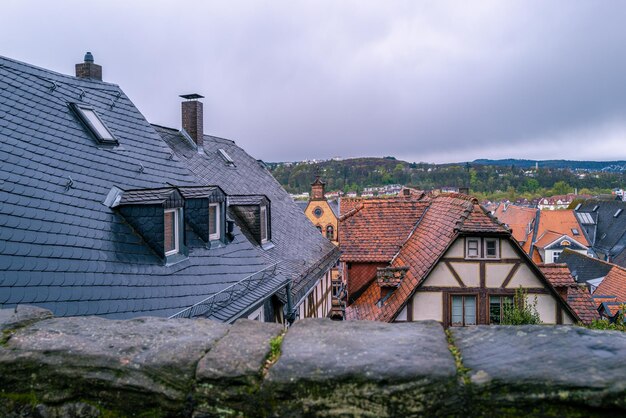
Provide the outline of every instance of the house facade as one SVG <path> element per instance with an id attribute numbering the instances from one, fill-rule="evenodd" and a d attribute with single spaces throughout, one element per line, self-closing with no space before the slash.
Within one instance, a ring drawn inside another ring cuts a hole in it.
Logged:
<path id="1" fill-rule="evenodd" d="M 419 205 L 412 218 L 412 225 L 400 228 L 404 231 L 389 242 L 389 249 L 376 260 L 385 267 L 374 266 L 369 262 L 369 275 L 353 294 L 346 309 L 346 319 L 364 319 L 390 322 L 432 319 L 440 322 L 445 326 L 463 326 L 479 324 L 496 324 L 501 321 L 503 304 L 512 298 L 517 288 L 522 287 L 537 304 L 537 309 L 543 323 L 570 324 L 578 321 L 579 317 L 559 295 L 543 274 L 513 238 L 509 230 L 486 212 L 475 199 L 461 194 L 443 194 L 435 197 L 425 197 L 414 204 Z M 352 226 L 360 229 L 360 217 L 386 219 L 386 211 L 381 207 L 366 204 L 341 226 L 348 240 L 340 239 L 340 248 L 352 255 L 363 247 L 348 232 Z M 369 235 L 372 246 L 376 246 L 378 238 L 387 234 L 392 229 L 384 226 Z M 344 251 L 343 262 L 353 264 L 346 269 L 363 268 L 363 262 L 346 259 Z M 352 276 L 347 273 L 348 287 Z"/>
<path id="2" fill-rule="evenodd" d="M 339 219 L 339 199 L 329 201 L 325 192 L 325 184 L 318 176 L 311 185 L 311 191 L 309 201 L 304 205 L 304 213 L 321 234 L 336 245 L 338 244 L 339 226 L 338 217 Z"/>

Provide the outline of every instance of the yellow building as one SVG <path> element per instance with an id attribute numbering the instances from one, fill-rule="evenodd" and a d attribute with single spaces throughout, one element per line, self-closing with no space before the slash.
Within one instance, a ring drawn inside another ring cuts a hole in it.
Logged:
<path id="1" fill-rule="evenodd" d="M 325 196 L 325 184 L 318 176 L 311 185 L 311 192 L 309 201 L 304 210 L 304 213 L 325 237 L 338 246 L 338 233 L 339 201 L 328 201 Z"/>

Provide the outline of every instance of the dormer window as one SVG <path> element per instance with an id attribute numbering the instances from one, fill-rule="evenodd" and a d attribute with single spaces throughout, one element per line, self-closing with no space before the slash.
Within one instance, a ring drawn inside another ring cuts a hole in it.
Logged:
<path id="1" fill-rule="evenodd" d="M 209 240 L 219 240 L 221 236 L 221 217 L 220 204 L 214 203 L 209 205 Z"/>
<path id="2" fill-rule="evenodd" d="M 261 242 L 262 244 L 267 242 L 268 240 L 268 224 L 267 207 L 265 206 L 261 206 L 260 209 L 260 230 Z"/>
<path id="3" fill-rule="evenodd" d="M 71 106 L 77 114 L 83 123 L 91 132 L 101 144 L 115 145 L 119 144 L 117 140 L 96 112 L 94 108 L 88 105 L 72 103 Z"/>
<path id="4" fill-rule="evenodd" d="M 169 209 L 164 211 L 164 253 L 166 257 L 178 253 L 180 248 L 179 241 L 179 224 L 180 222 L 178 209 Z"/>

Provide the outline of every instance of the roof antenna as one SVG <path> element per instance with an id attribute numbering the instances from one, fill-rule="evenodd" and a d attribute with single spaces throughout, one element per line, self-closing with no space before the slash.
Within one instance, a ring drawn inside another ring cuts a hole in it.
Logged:
<path id="1" fill-rule="evenodd" d="M 69 177 L 68 175 L 68 181 L 66 183 L 65 187 L 65 191 L 67 191 L 74 186 L 74 182 L 70 175 Z"/>

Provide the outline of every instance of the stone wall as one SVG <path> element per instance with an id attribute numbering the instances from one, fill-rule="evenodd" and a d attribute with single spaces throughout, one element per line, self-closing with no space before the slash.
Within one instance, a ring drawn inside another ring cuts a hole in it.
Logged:
<path id="1" fill-rule="evenodd" d="M 626 333 L 597 331 L 571 326 L 477 327 L 451 330 L 447 335 L 437 321 L 391 324 L 372 322 L 334 322 L 316 319 L 298 321 L 284 334 L 280 325 L 241 320 L 231 326 L 206 320 L 142 318 L 120 321 L 91 317 L 55 318 L 47 311 L 22 305 L 16 310 L 0 310 L 0 417 L 121 416 L 196 416 L 353 416 L 376 417 L 423 416 L 626 416 Z"/>

